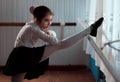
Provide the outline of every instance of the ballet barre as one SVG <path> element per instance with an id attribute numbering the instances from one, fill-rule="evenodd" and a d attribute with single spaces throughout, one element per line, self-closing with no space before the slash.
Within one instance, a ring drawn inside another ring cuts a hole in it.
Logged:
<path id="1" fill-rule="evenodd" d="M 101 50 L 96 44 L 92 38 L 93 37 L 88 36 L 87 38 L 91 45 L 93 47 L 97 54 L 104 63 L 108 70 L 114 78 L 115 80 L 115 82 L 120 82 L 120 78 L 119 77 L 120 75 L 116 70 L 109 62 Z M 78 18 L 78 21 L 80 25 L 81 25 L 84 30 L 88 25 L 83 22 Z M 107 43 L 104 44 L 104 46 L 109 45 L 116 42 L 119 42 L 120 40 L 115 40 L 117 41 L 111 41 Z M 104 47 L 103 46 L 103 48 L 104 48 Z"/>
<path id="2" fill-rule="evenodd" d="M 23 22 L 0 22 L 0 26 L 24 26 L 26 24 Z M 76 22 L 66 22 L 63 24 L 62 24 L 58 22 L 55 22 L 50 25 L 52 26 L 62 26 L 60 25 L 69 26 L 76 26 L 77 25 Z"/>
<path id="3" fill-rule="evenodd" d="M 102 52 L 100 48 L 98 48 L 98 47 L 94 41 L 89 35 L 88 37 L 87 37 L 90 43 L 94 49 L 97 53 L 98 55 L 102 60 L 107 68 L 114 78 L 115 80 L 115 82 L 120 82 L 120 77 L 119 79 L 120 74 L 118 74 L 118 72 L 114 69 L 116 68 L 112 68 L 114 67 L 108 62 L 106 57 L 105 56 Z"/>
<path id="4" fill-rule="evenodd" d="M 77 25 L 76 22 L 54 22 L 50 25 L 53 27 L 55 27 L 56 26 L 61 28 L 61 32 L 60 39 L 63 39 L 64 35 L 64 27 L 67 26 L 71 27 L 72 26 L 76 26 Z M 0 26 L 4 26 L 8 27 L 9 26 L 14 26 L 12 27 L 20 26 L 21 27 L 25 25 L 25 23 L 23 22 L 0 22 Z"/>
<path id="5" fill-rule="evenodd" d="M 120 49 L 118 49 L 111 45 L 111 44 L 115 43 L 120 42 L 120 39 L 112 41 L 111 41 L 104 43 L 104 45 L 101 49 L 103 50 L 106 45 L 107 47 L 107 45 L 115 50 L 119 51 L 120 53 Z"/>

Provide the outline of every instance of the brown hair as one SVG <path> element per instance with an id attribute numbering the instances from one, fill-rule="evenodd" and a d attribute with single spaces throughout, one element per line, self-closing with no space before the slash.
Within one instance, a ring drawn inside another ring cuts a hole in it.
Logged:
<path id="1" fill-rule="evenodd" d="M 34 9 L 32 13 L 35 18 L 37 18 L 37 19 L 40 23 L 41 21 L 46 15 L 50 14 L 51 15 L 55 15 L 53 13 L 48 7 L 44 6 L 39 6 L 35 8 Z"/>

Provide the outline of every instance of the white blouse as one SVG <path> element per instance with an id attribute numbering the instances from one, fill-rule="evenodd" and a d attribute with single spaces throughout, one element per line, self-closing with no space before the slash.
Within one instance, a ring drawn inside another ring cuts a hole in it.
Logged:
<path id="1" fill-rule="evenodd" d="M 47 34 L 39 28 L 39 26 L 33 22 L 28 22 L 30 23 L 26 23 L 25 26 L 24 25 L 18 34 L 17 37 L 15 41 L 14 47 L 24 46 L 29 47 L 38 47 L 46 44 L 55 45 L 58 43 L 58 38 L 57 40 L 56 33 L 54 31 L 50 30 L 49 30 L 52 34 L 53 35 L 49 35 Z M 41 45 L 36 45 L 36 44 L 39 40 L 40 44 Z"/>

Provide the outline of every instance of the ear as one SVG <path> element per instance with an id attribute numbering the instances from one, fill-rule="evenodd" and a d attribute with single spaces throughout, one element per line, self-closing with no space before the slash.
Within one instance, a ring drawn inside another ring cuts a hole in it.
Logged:
<path id="1" fill-rule="evenodd" d="M 29 8 L 30 13 L 33 14 L 33 12 L 35 8 L 36 7 L 32 6 Z"/>

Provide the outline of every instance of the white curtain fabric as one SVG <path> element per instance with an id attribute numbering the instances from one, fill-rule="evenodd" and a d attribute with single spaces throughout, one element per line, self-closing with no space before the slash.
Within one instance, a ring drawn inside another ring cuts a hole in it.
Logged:
<path id="1" fill-rule="evenodd" d="M 87 22 L 89 25 L 95 21 L 96 20 L 103 16 L 104 17 L 104 21 L 102 25 L 98 30 L 97 38 L 95 39 L 93 40 L 95 40 L 97 45 L 101 48 L 105 45 L 103 44 L 110 41 L 113 41 L 119 39 L 120 39 L 120 29 L 119 25 L 120 17 L 120 4 L 119 6 L 120 0 L 87 0 L 87 2 L 88 6 L 87 6 L 86 10 L 88 13 L 87 17 L 86 18 L 88 21 Z M 93 48 L 92 50 L 92 46 L 89 43 L 88 41 L 86 46 L 86 43 L 84 49 L 85 49 L 87 54 L 92 54 L 92 56 L 95 60 L 96 61 L 96 65 L 100 67 L 100 68 L 104 73 L 106 77 L 106 82 L 116 82 L 112 75 L 107 69 L 107 67 L 105 66 L 103 61 L 98 57 L 97 52 L 96 54 Z M 110 46 L 105 46 L 102 52 L 103 52 L 105 56 L 109 62 L 114 68 L 116 71 L 120 73 L 120 52 L 109 47 Z M 120 42 L 116 43 L 114 43 L 111 45 L 118 49 L 120 49 Z M 85 39 L 85 43 L 86 41 L 88 39 Z"/>

